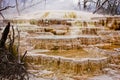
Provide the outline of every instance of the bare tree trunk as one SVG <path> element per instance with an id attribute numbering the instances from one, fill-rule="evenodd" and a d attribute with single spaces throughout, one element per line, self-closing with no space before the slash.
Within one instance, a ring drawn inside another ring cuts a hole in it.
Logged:
<path id="1" fill-rule="evenodd" d="M 23 0 L 23 7 L 27 6 L 26 5 L 26 1 L 28 0 Z"/>
<path id="2" fill-rule="evenodd" d="M 113 6 L 112 6 L 111 10 L 111 14 L 114 15 L 115 13 L 116 1 L 117 0 L 114 0 Z"/>
<path id="3" fill-rule="evenodd" d="M 85 10 L 87 6 L 86 7 L 87 0 L 84 0 L 83 5 L 84 10 Z"/>
<path id="4" fill-rule="evenodd" d="M 80 0 L 79 0 L 78 5 L 79 11 L 81 9 L 81 5 Z"/>
<path id="5" fill-rule="evenodd" d="M 118 9 L 120 5 L 120 0 L 119 0 L 115 10 L 115 12 L 118 16 L 120 14 L 120 10 L 119 12 Z"/>
<path id="6" fill-rule="evenodd" d="M 0 48 L 5 48 L 5 43 L 7 39 L 8 33 L 9 35 L 10 26 L 10 22 L 9 22 L 4 30 L 4 31 L 1 38 L 0 43 Z"/>
<path id="7" fill-rule="evenodd" d="M 15 0 L 16 4 L 16 9 L 18 13 L 18 15 L 20 15 L 19 6 L 18 8 L 19 4 L 18 6 L 18 0 Z"/>

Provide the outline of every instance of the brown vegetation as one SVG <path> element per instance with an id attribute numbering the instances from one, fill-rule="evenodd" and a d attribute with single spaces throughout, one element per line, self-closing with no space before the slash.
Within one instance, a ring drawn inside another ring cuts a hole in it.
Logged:
<path id="1" fill-rule="evenodd" d="M 14 54 L 14 50 L 13 45 L 14 47 L 13 43 L 14 45 L 14 38 L 15 40 L 14 35 L 15 35 L 13 27 L 12 28 L 13 32 L 12 36 L 13 35 L 11 39 L 11 35 L 10 37 L 9 35 L 10 41 L 8 46 L 6 46 L 6 43 L 5 45 L 10 29 L 10 23 L 8 23 L 8 24 L 4 30 L 4 31 L 1 38 L 0 43 L 0 79 L 3 80 L 7 80 L 5 79 L 12 80 L 27 80 L 29 79 L 27 70 L 24 63 L 23 62 L 25 56 L 27 52 L 25 52 L 24 56 L 23 56 L 20 58 L 19 59 L 20 55 L 19 54 L 15 55 Z M 17 46 L 17 52 L 18 50 L 19 46 L 18 48 Z"/>

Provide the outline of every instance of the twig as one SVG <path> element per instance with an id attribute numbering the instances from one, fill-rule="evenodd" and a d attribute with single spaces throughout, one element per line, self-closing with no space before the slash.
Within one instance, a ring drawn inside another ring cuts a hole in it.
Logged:
<path id="1" fill-rule="evenodd" d="M 18 37 L 18 43 L 17 47 L 18 57 L 18 63 L 21 63 L 19 50 L 20 42 L 20 32 L 17 27 Z"/>
<path id="2" fill-rule="evenodd" d="M 13 52 L 12 51 L 11 47 L 12 48 L 11 42 L 12 43 L 11 35 L 9 35 L 9 52 Z"/>
<path id="3" fill-rule="evenodd" d="M 43 2 L 45 0 L 42 0 L 38 2 L 26 7 L 22 9 L 22 11 L 28 8 L 30 8 Z"/>
<path id="4" fill-rule="evenodd" d="M 13 48 L 15 37 L 15 32 L 13 26 L 12 27 L 12 39 L 10 34 L 9 37 L 10 40 L 9 44 L 10 42 L 9 46 L 9 50 L 11 53 L 15 53 L 13 52 Z"/>
<path id="5" fill-rule="evenodd" d="M 21 59 L 21 61 L 22 63 L 27 53 L 27 51 L 25 51 L 25 52 Z"/>
<path id="6" fill-rule="evenodd" d="M 4 15 L 0 12 L 0 16 L 1 15 L 3 19 L 5 19 Z"/>
<path id="7" fill-rule="evenodd" d="M 15 33 L 13 25 L 12 28 L 12 33 L 13 31 L 12 38 L 12 46 L 13 46 L 15 38 Z"/>

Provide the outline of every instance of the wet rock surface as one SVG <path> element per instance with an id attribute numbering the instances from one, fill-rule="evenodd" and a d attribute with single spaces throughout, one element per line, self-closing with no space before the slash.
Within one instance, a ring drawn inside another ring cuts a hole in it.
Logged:
<path id="1" fill-rule="evenodd" d="M 28 24 L 20 24 L 19 20 L 15 20 L 19 22 L 18 26 L 21 32 L 21 37 L 20 44 L 21 42 L 20 48 L 20 52 L 23 53 L 27 50 L 28 50 L 28 55 L 27 53 L 26 60 L 28 65 L 29 71 L 33 75 L 30 75 L 30 80 L 120 80 L 119 74 L 120 64 L 120 59 L 119 57 L 120 53 L 119 47 L 120 49 L 119 43 L 120 45 L 120 31 L 115 31 L 107 29 L 103 27 L 90 25 L 94 23 L 90 22 L 85 22 L 89 25 L 83 26 L 84 22 L 80 21 L 81 26 L 76 26 L 75 23 L 69 26 L 63 25 L 63 21 L 60 21 L 62 25 L 56 24 L 51 25 L 53 24 L 47 25 L 49 24 L 37 25 L 41 23 L 29 24 L 29 22 L 30 21 L 24 22 Z M 71 50 L 78 49 L 81 56 L 80 50 L 81 48 L 92 56 L 89 56 L 82 58 L 78 56 L 76 58 L 76 54 L 78 54 L 78 52 L 73 52 L 73 54 L 67 53 L 67 51 L 63 54 L 62 50 Z M 53 50 L 59 50 L 59 52 L 55 53 L 53 54 L 55 55 L 50 55 L 54 52 L 49 52 Z M 117 47 L 115 46 L 110 46 L 113 45 L 117 45 Z M 66 53 L 67 55 L 62 56 Z M 44 49 L 46 50 L 41 50 Z M 99 56 L 102 55 L 104 56 Z M 69 57 L 72 56 L 74 57 Z"/>

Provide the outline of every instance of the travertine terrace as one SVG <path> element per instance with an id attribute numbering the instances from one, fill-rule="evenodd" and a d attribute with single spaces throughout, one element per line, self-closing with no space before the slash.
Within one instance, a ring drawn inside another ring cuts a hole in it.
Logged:
<path id="1" fill-rule="evenodd" d="M 38 15 L 34 15 L 34 19 L 33 17 L 23 19 L 24 16 L 16 18 L 17 19 L 9 19 L 4 21 L 4 22 L 11 21 L 21 32 L 21 41 L 20 52 L 23 52 L 22 53 L 26 50 L 28 50 L 28 55 L 27 53 L 26 61 L 30 63 L 34 63 L 34 65 L 43 65 L 45 69 L 53 71 L 57 70 L 58 71 L 62 73 L 67 73 L 80 75 L 99 72 L 102 72 L 104 68 L 109 67 L 109 65 L 115 59 L 112 57 L 119 58 L 120 52 L 120 30 L 119 32 L 120 26 L 120 17 L 118 16 L 113 17 L 109 16 L 104 17 L 100 15 L 88 14 L 91 17 L 86 17 L 87 13 L 83 14 L 85 15 L 80 15 L 80 13 L 74 11 L 64 12 L 65 11 L 58 12 L 52 11 L 54 12 L 47 11 L 45 12 L 41 12 L 42 14 L 43 15 L 39 15 L 39 13 L 35 13 Z M 28 65 L 30 69 L 31 69 L 31 65 Z M 22 33 L 23 34 L 25 35 L 23 37 Z"/>

